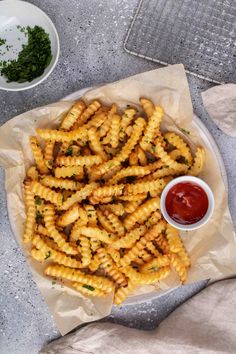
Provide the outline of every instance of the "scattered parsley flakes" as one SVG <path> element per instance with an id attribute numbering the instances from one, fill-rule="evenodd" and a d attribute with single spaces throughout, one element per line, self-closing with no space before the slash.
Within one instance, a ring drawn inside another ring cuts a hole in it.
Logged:
<path id="1" fill-rule="evenodd" d="M 183 128 L 180 128 L 181 131 L 185 134 L 186 134 L 190 135 L 190 131 L 187 130 Z"/>
<path id="2" fill-rule="evenodd" d="M 153 144 L 151 147 L 152 152 L 155 153 L 155 146 Z"/>
<path id="3" fill-rule="evenodd" d="M 51 255 L 51 251 L 48 251 L 45 255 L 45 259 L 44 257 L 45 260 L 49 258 Z"/>
<path id="4" fill-rule="evenodd" d="M 84 283 L 82 287 L 88 290 L 93 291 L 95 290 L 95 288 L 89 285 L 85 284 Z"/>
<path id="5" fill-rule="evenodd" d="M 35 200 L 35 204 L 37 205 L 41 205 L 42 204 L 42 200 L 38 195 Z"/>
<path id="6" fill-rule="evenodd" d="M 70 146 L 67 150 L 65 155 L 68 156 L 72 156 L 73 152 L 72 146 L 71 148 Z"/>
<path id="7" fill-rule="evenodd" d="M 0 38 L 0 46 L 4 45 L 6 43 L 6 39 Z"/>

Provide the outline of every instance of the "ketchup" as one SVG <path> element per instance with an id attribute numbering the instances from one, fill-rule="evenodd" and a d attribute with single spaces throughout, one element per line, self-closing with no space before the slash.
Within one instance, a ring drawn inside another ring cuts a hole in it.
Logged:
<path id="1" fill-rule="evenodd" d="M 206 213 L 208 209 L 208 199 L 207 195 L 203 189 L 198 185 L 194 183 L 190 182 L 182 182 L 175 185 L 171 188 L 167 194 L 165 203 L 167 212 L 172 219 L 177 222 L 184 225 L 193 224 L 197 222 L 203 218 Z"/>

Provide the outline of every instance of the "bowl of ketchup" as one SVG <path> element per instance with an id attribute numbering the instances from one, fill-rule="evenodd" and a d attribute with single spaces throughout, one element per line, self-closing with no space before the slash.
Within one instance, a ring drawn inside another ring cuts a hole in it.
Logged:
<path id="1" fill-rule="evenodd" d="M 168 183 L 164 189 L 161 196 L 161 212 L 168 223 L 177 228 L 183 230 L 194 230 L 206 224 L 212 216 L 214 208 L 214 196 L 211 189 L 206 182 L 199 178 L 191 176 L 182 176 L 175 179 Z"/>

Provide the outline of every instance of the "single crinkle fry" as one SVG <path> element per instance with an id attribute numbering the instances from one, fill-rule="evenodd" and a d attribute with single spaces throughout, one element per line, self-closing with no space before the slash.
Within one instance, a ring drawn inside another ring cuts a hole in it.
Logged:
<path id="1" fill-rule="evenodd" d="M 110 184 L 115 184 L 120 180 L 126 177 L 134 176 L 135 177 L 142 177 L 151 173 L 150 168 L 149 170 L 148 166 L 139 166 L 135 165 L 135 166 L 128 167 L 116 173 L 108 182 Z"/>
<path id="2" fill-rule="evenodd" d="M 84 184 L 72 180 L 60 178 L 58 178 L 51 176 L 45 175 L 47 176 L 43 176 L 40 180 L 40 184 L 41 183 L 45 186 L 52 188 L 57 188 L 69 190 L 77 190 L 85 185 L 82 185 Z"/>
<path id="3" fill-rule="evenodd" d="M 126 278 L 119 269 L 113 261 L 111 257 L 106 251 L 104 248 L 99 248 L 97 251 L 97 253 L 100 259 L 101 265 L 102 267 L 105 271 L 115 282 L 116 283 L 121 286 L 126 286 L 127 284 L 127 280 Z"/>
<path id="4" fill-rule="evenodd" d="M 67 131 L 71 129 L 74 124 L 79 118 L 86 107 L 85 103 L 81 100 L 80 100 L 76 102 L 69 111 L 63 120 L 59 129 Z"/>
<path id="5" fill-rule="evenodd" d="M 73 282 L 72 285 L 73 288 L 84 295 L 89 296 L 93 296 L 93 297 L 97 296 L 99 297 L 103 297 L 107 295 L 107 293 L 90 285 L 86 284 L 79 283 L 77 282 Z"/>
<path id="6" fill-rule="evenodd" d="M 46 165 L 44 158 L 43 153 L 38 143 L 38 141 L 36 137 L 31 137 L 30 140 L 31 149 L 33 154 L 34 158 L 37 168 L 40 172 L 40 173 L 45 174 L 49 173 L 49 171 Z"/>
<path id="7" fill-rule="evenodd" d="M 192 163 L 192 155 L 190 149 L 180 136 L 179 136 L 173 132 L 167 132 L 164 136 L 167 141 L 172 145 L 178 149 L 183 157 L 185 158 L 186 162 L 186 164 L 191 165 Z"/>
<path id="8" fill-rule="evenodd" d="M 139 256 L 140 251 L 144 249 L 148 241 L 152 241 L 153 240 L 164 230 L 166 224 L 163 220 L 161 221 L 160 221 L 145 233 L 124 256 L 124 257 L 120 259 L 120 263 L 122 266 L 126 266 L 130 264 L 133 260 Z"/>
<path id="9" fill-rule="evenodd" d="M 113 261 L 114 261 L 117 266 L 119 266 L 120 256 L 120 252 L 116 249 L 110 246 L 106 247 L 107 254 L 108 253 L 111 257 Z"/>
<path id="10" fill-rule="evenodd" d="M 143 182 L 131 184 L 127 184 L 124 189 L 124 193 L 125 195 L 134 194 L 134 195 L 142 193 L 147 193 L 156 190 L 160 191 L 163 190 L 163 189 L 167 183 L 168 182 L 163 179 L 159 179 L 148 182 Z"/>
<path id="11" fill-rule="evenodd" d="M 113 282 L 106 278 L 102 276 L 91 275 L 85 274 L 78 270 L 63 266 L 57 265 L 49 265 L 45 270 L 45 274 L 53 277 L 62 278 L 75 282 L 86 284 L 107 292 L 112 292 L 114 288 Z"/>
<path id="12" fill-rule="evenodd" d="M 184 164 L 179 163 L 170 158 L 170 157 L 168 154 L 161 145 L 161 141 L 160 143 L 157 139 L 157 142 L 155 146 L 155 152 L 156 156 L 160 158 L 162 160 L 163 164 L 177 171 L 186 172 L 188 168 L 188 166 Z"/>
<path id="13" fill-rule="evenodd" d="M 59 207 L 60 206 L 62 205 L 62 201 L 63 197 L 61 193 L 60 192 L 56 192 L 40 183 L 36 181 L 32 181 L 34 182 L 31 182 L 31 191 L 36 195 L 43 199 L 52 203 Z"/>
<path id="14" fill-rule="evenodd" d="M 154 110 L 148 121 L 144 134 L 140 142 L 140 145 L 143 150 L 148 150 L 150 147 L 153 140 L 156 136 L 160 130 L 160 124 L 162 119 L 164 115 L 164 111 L 162 107 L 160 106 L 155 106 Z"/>
<path id="15" fill-rule="evenodd" d="M 146 155 L 144 151 L 140 146 L 136 146 L 135 150 L 136 150 L 137 155 L 138 159 L 140 165 L 143 166 L 147 165 L 147 159 Z"/>
<path id="16" fill-rule="evenodd" d="M 132 195 L 124 195 L 116 197 L 120 200 L 125 201 L 142 201 L 147 198 L 147 193 L 138 193 L 140 194 Z"/>
<path id="17" fill-rule="evenodd" d="M 116 240 L 116 236 L 113 234 L 101 229 L 93 227 L 82 227 L 81 226 L 80 231 L 81 234 L 90 238 L 96 238 L 102 242 L 109 244 L 111 244 Z"/>
<path id="18" fill-rule="evenodd" d="M 125 208 L 122 203 L 117 203 L 115 204 L 108 204 L 104 207 L 107 209 L 114 213 L 114 214 L 118 216 L 122 216 L 125 212 Z"/>
<path id="19" fill-rule="evenodd" d="M 161 198 L 157 197 L 156 198 L 152 198 L 148 200 L 138 207 L 134 212 L 130 214 L 124 219 L 124 223 L 125 227 L 127 230 L 131 230 L 137 222 L 138 223 L 142 224 L 141 223 L 145 222 L 152 213 L 153 212 L 160 208 L 160 199 Z"/>
<path id="20" fill-rule="evenodd" d="M 38 236 L 37 234 L 33 236 L 32 243 L 39 251 L 43 253 L 44 259 L 45 260 L 52 260 L 57 263 L 60 264 L 67 266 L 71 268 L 81 268 L 81 262 L 77 261 L 77 260 L 70 257 L 61 252 L 59 252 L 48 246 L 39 235 Z"/>
<path id="21" fill-rule="evenodd" d="M 114 230 L 114 232 L 118 234 L 118 236 L 123 236 L 125 233 L 125 229 L 122 222 L 120 221 L 119 217 L 114 214 L 110 211 L 108 210 L 104 210 L 103 214 L 110 222 Z"/>
<path id="22" fill-rule="evenodd" d="M 110 221 L 103 213 L 101 210 L 97 209 L 97 212 L 98 220 L 101 225 L 106 231 L 110 233 L 114 233 L 115 231 L 113 225 Z"/>
<path id="23" fill-rule="evenodd" d="M 108 112 L 104 110 L 102 111 L 99 109 L 90 120 L 86 123 L 85 127 L 88 129 L 90 129 L 92 127 L 99 129 L 106 120 L 107 120 Z M 99 135 L 100 137 L 100 134 Z"/>
<path id="24" fill-rule="evenodd" d="M 47 139 L 44 151 L 44 155 L 45 163 L 49 170 L 52 169 L 53 165 L 54 157 L 54 150 L 55 142 Z"/>
<path id="25" fill-rule="evenodd" d="M 111 244 L 111 248 L 112 247 L 116 249 L 125 248 L 131 248 L 135 243 L 137 241 L 141 238 L 140 237 L 144 235 L 147 229 L 146 228 L 144 225 L 140 225 L 140 226 L 125 234 L 125 236 L 118 239 Z"/>
<path id="26" fill-rule="evenodd" d="M 145 264 L 140 268 L 140 272 L 143 273 L 156 271 L 160 268 L 165 267 L 163 266 L 168 266 L 170 265 L 170 261 L 167 255 L 159 255 L 157 258 L 153 258 L 152 260 Z"/>
<path id="27" fill-rule="evenodd" d="M 202 147 L 198 147 L 196 152 L 195 155 L 192 167 L 190 169 L 188 172 L 188 174 L 194 176 L 198 176 L 202 171 L 204 166 L 205 160 L 205 151 Z"/>
<path id="28" fill-rule="evenodd" d="M 97 214 L 96 210 L 93 205 L 87 204 L 86 205 L 85 203 L 84 208 L 87 214 L 88 226 L 95 227 L 97 226 Z"/>
<path id="29" fill-rule="evenodd" d="M 140 103 L 143 108 L 145 113 L 146 113 L 147 117 L 150 118 L 152 116 L 155 109 L 155 107 L 153 103 L 149 100 L 145 98 L 140 98 Z"/>
<path id="30" fill-rule="evenodd" d="M 183 247 L 181 238 L 180 238 L 178 230 L 174 228 L 174 227 L 169 224 L 167 224 L 166 233 L 166 237 L 168 241 L 170 251 L 174 253 L 177 253 L 182 250 Z"/>
<path id="31" fill-rule="evenodd" d="M 81 141 L 87 141 L 87 133 L 86 128 L 82 127 L 75 130 L 68 132 L 61 131 L 52 129 L 43 129 L 37 128 L 36 131 L 37 133 L 42 139 L 55 141 L 60 142 L 69 142 L 78 140 Z"/>
<path id="32" fill-rule="evenodd" d="M 99 101 L 95 100 L 94 99 L 82 113 L 83 114 L 79 115 L 73 127 L 73 129 L 75 129 L 81 126 L 89 120 L 97 110 L 101 107 L 101 103 Z"/>
<path id="33" fill-rule="evenodd" d="M 169 257 L 170 261 L 176 271 L 179 276 L 182 283 L 183 285 L 186 281 L 187 277 L 187 269 L 177 254 L 171 253 L 170 252 Z"/>
<path id="34" fill-rule="evenodd" d="M 114 303 L 117 307 L 118 306 L 122 303 L 123 303 L 130 293 L 132 293 L 137 285 L 134 283 L 129 279 L 128 284 L 126 287 L 121 287 L 116 290 L 114 297 Z"/>
<path id="35" fill-rule="evenodd" d="M 54 171 L 55 177 L 58 178 L 63 178 L 72 177 L 76 176 L 78 179 L 82 179 L 84 175 L 83 167 L 81 166 L 63 166 L 61 167 L 56 167 Z"/>
<path id="36" fill-rule="evenodd" d="M 114 114 L 114 115 L 111 122 L 110 137 L 110 143 L 112 148 L 116 148 L 118 145 L 119 141 L 120 123 L 121 119 L 119 115 L 118 114 Z"/>
<path id="37" fill-rule="evenodd" d="M 46 236 L 50 236 L 48 231 L 43 225 L 39 224 L 38 223 L 35 227 L 35 232 L 41 235 Z"/>
<path id="38" fill-rule="evenodd" d="M 138 200 L 134 201 L 130 200 L 132 201 L 127 201 L 125 204 L 125 212 L 129 214 L 129 213 L 133 213 L 137 208 L 141 203 L 142 205 L 143 200 Z"/>
<path id="39" fill-rule="evenodd" d="M 102 161 L 102 160 L 101 156 L 97 155 L 91 155 L 89 156 L 59 156 L 56 161 L 57 162 L 59 166 L 88 166 L 99 165 Z"/>
<path id="40" fill-rule="evenodd" d="M 161 267 L 159 270 L 152 272 L 144 273 L 140 273 L 130 266 L 129 266 L 122 268 L 122 271 L 130 278 L 133 283 L 146 285 L 144 284 L 152 284 L 156 282 L 164 279 L 169 275 L 170 271 L 170 267 L 168 266 Z"/>
<path id="41" fill-rule="evenodd" d="M 133 108 L 127 108 L 124 112 L 121 118 L 120 129 L 120 141 L 123 141 L 125 138 L 125 131 L 128 126 L 129 126 L 135 115 L 137 111 Z"/>
<path id="42" fill-rule="evenodd" d="M 63 227 L 64 227 L 74 222 L 80 217 L 81 213 L 81 208 L 76 202 L 73 206 L 66 211 L 58 218 L 57 222 L 58 226 Z"/>
<path id="43" fill-rule="evenodd" d="M 80 236 L 79 241 L 80 239 L 81 254 L 82 258 L 81 259 L 82 265 L 83 267 L 87 267 L 90 263 L 92 259 L 92 254 L 90 246 L 90 240 L 85 236 Z"/>
<path id="44" fill-rule="evenodd" d="M 100 141 L 100 138 L 95 128 L 94 129 L 93 127 L 88 130 L 88 135 L 90 147 L 93 152 L 101 157 L 103 161 L 107 161 L 108 157 L 105 151 L 104 150 L 103 146 Z"/>
<path id="45" fill-rule="evenodd" d="M 145 224 L 147 227 L 148 228 L 149 228 L 157 223 L 161 218 L 162 217 L 160 212 L 158 211 L 154 211 L 146 222 Z"/>
<path id="46" fill-rule="evenodd" d="M 101 198 L 106 197 L 114 196 L 118 196 L 122 195 L 124 187 L 124 184 L 120 184 L 118 185 L 114 185 L 110 186 L 100 187 L 95 190 L 94 189 L 93 196 Z"/>
<path id="47" fill-rule="evenodd" d="M 25 243 L 27 243 L 31 241 L 33 235 L 36 222 L 36 207 L 35 202 L 34 195 L 31 190 L 30 184 L 26 183 L 24 189 L 25 194 L 26 214 L 26 219 L 24 228 L 23 241 Z"/>
<path id="48" fill-rule="evenodd" d="M 39 177 L 39 173 L 36 167 L 37 166 L 31 166 L 27 171 L 26 176 L 30 179 L 34 181 L 38 181 Z"/>
<path id="49" fill-rule="evenodd" d="M 161 254 L 154 245 L 152 241 L 149 241 L 148 243 L 147 241 L 146 248 L 153 256 L 158 257 L 161 255 Z"/>
<path id="50" fill-rule="evenodd" d="M 97 186 L 97 184 L 93 182 L 93 183 L 88 184 L 83 187 L 75 193 L 65 201 L 63 203 L 61 207 L 62 210 L 66 210 L 70 208 L 74 203 L 78 203 L 85 199 L 90 195 L 91 195 L 93 191 Z"/>
<path id="51" fill-rule="evenodd" d="M 44 219 L 45 225 L 49 233 L 51 238 L 55 241 L 61 251 L 66 252 L 64 253 L 73 255 L 77 254 L 77 250 L 71 246 L 68 242 L 65 241 L 65 237 L 57 230 L 55 220 L 55 210 L 53 206 L 54 205 L 48 205 L 45 207 L 44 214 Z"/>

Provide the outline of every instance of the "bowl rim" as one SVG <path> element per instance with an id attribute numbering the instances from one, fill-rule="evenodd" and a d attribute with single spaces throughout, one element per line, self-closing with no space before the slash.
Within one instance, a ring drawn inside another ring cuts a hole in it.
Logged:
<path id="1" fill-rule="evenodd" d="M 209 221 L 212 216 L 215 206 L 215 202 L 214 195 L 211 188 L 205 181 L 198 177 L 187 175 L 185 176 L 181 176 L 174 179 L 167 184 L 163 190 L 161 195 L 160 204 L 160 209 L 163 216 L 168 223 L 174 227 L 180 230 L 187 231 L 195 230 L 205 225 Z M 181 182 L 192 182 L 200 186 L 204 190 L 207 195 L 208 199 L 208 208 L 206 213 L 202 219 L 195 223 L 188 225 L 184 225 L 177 222 L 172 219 L 167 212 L 165 204 L 167 194 L 172 187 Z"/>
<path id="2" fill-rule="evenodd" d="M 56 55 L 52 58 L 54 61 L 51 68 L 50 69 L 45 75 L 44 73 L 37 79 L 39 80 L 33 83 L 29 83 L 29 85 L 25 87 L 14 88 L 10 88 L 2 87 L 0 82 L 0 90 L 9 91 L 22 91 L 27 90 L 36 86 L 40 84 L 45 80 L 47 79 L 54 69 L 58 62 L 59 57 L 60 53 L 60 42 L 58 33 L 56 28 L 54 24 L 48 15 L 42 10 L 37 6 L 33 4 L 23 0 L 2 0 L 0 4 L 15 2 L 28 4 L 26 5 L 29 6 L 36 8 L 42 16 L 46 17 L 47 20 L 51 26 L 56 38 Z"/>

